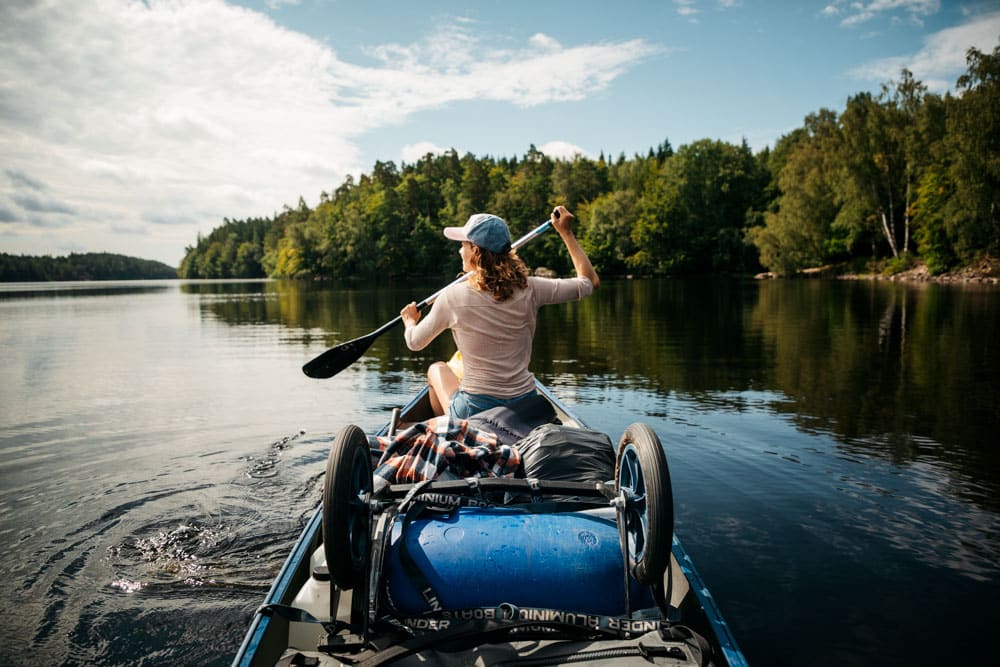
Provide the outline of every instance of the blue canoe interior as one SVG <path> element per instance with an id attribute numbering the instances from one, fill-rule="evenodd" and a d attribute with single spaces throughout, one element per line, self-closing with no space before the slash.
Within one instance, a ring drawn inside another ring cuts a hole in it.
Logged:
<path id="1" fill-rule="evenodd" d="M 333 441 L 324 482 L 323 501 L 306 525 L 260 608 L 254 615 L 233 665 L 245 667 L 280 665 L 480 665 L 509 664 L 554 665 L 747 665 L 744 657 L 708 589 L 673 530 L 673 510 L 668 466 L 657 435 L 638 423 L 624 432 L 603 481 L 577 481 L 572 476 L 480 477 L 372 486 L 372 471 L 382 453 L 358 427 L 344 427 Z M 385 436 L 433 417 L 425 389 L 374 435 Z M 561 434 L 585 436 L 591 430 L 539 382 L 538 393 L 550 406 Z"/>

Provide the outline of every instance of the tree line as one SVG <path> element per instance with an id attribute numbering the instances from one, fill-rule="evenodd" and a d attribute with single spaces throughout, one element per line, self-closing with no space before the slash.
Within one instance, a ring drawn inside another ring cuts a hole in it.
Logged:
<path id="1" fill-rule="evenodd" d="M 0 282 L 68 281 L 73 280 L 122 280 L 145 279 L 168 279 L 177 278 L 177 270 L 161 262 L 109 253 L 75 253 L 61 257 L 17 255 L 0 252 Z"/>
<path id="2" fill-rule="evenodd" d="M 563 203 L 578 215 L 580 241 L 602 275 L 669 275 L 755 272 L 763 268 L 782 274 L 831 263 L 882 264 L 896 271 L 919 259 L 935 274 L 975 260 L 985 253 L 1000 255 L 1000 44 L 990 53 L 968 50 L 967 71 L 958 79 L 955 94 L 936 95 L 904 69 L 898 82 L 885 83 L 878 94 L 860 93 L 849 98 L 842 112 L 823 109 L 806 117 L 803 126 L 781 137 L 772 148 L 755 153 L 746 145 L 705 139 L 674 149 L 667 139 L 644 155 L 553 160 L 532 146 L 521 158 L 477 157 L 452 150 L 440 155 L 429 154 L 412 164 L 377 161 L 371 173 L 348 178 L 331 193 L 323 192 L 315 209 L 302 201 L 268 218 L 228 220 L 188 248 L 177 273 L 184 278 L 266 277 L 293 278 L 399 277 L 454 272 L 458 263 L 454 247 L 441 234 L 442 227 L 460 225 L 474 212 L 490 211 L 506 219 L 517 236 L 542 223 L 554 205 Z M 546 236 L 519 251 L 530 266 L 545 266 L 563 274 L 572 268 L 555 234 Z"/>

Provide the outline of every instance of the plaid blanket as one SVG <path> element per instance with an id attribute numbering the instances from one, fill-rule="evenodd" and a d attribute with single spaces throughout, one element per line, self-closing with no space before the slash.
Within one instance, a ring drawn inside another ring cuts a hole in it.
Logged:
<path id="1" fill-rule="evenodd" d="M 498 445 L 496 434 L 472 428 L 466 419 L 452 423 L 446 415 L 415 424 L 394 436 L 377 436 L 372 438 L 372 444 L 384 452 L 373 474 L 374 489 L 376 493 L 389 484 L 412 483 L 428 479 L 449 478 L 460 479 L 470 477 L 513 477 L 520 464 L 520 452 L 510 445 Z"/>

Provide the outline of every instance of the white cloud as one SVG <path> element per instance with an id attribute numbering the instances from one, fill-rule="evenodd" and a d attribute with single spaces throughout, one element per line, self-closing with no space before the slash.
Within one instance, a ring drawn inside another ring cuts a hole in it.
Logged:
<path id="1" fill-rule="evenodd" d="M 533 48 L 549 51 L 556 51 L 562 48 L 560 43 L 552 37 L 541 33 L 537 33 L 529 39 L 529 42 Z"/>
<path id="2" fill-rule="evenodd" d="M 856 0 L 836 0 L 821 11 L 822 15 L 830 17 L 845 15 L 840 24 L 848 27 L 865 23 L 883 15 L 889 15 L 891 21 L 899 21 L 901 12 L 910 23 L 922 25 L 922 17 L 934 15 L 940 10 L 940 0 L 872 0 L 868 2 L 863 2 Z"/>
<path id="3" fill-rule="evenodd" d="M 973 46 L 984 52 L 992 52 L 1000 29 L 1000 12 L 976 17 L 964 24 L 934 33 L 925 38 L 923 46 L 917 53 L 872 61 L 850 71 L 849 75 L 859 79 L 881 82 L 899 79 L 901 70 L 907 68 L 932 91 L 942 92 L 953 87 L 957 77 L 966 70 L 966 51 Z"/>
<path id="4" fill-rule="evenodd" d="M 676 12 L 679 16 L 686 17 L 689 23 L 697 25 L 700 24 L 700 20 L 698 16 L 702 11 L 696 5 L 696 0 L 674 0 L 674 4 L 676 5 Z"/>
<path id="5" fill-rule="evenodd" d="M 695 0 L 674 0 L 674 4 L 677 5 L 677 13 L 683 16 L 690 16 L 692 21 L 697 20 L 693 18 L 702 12 L 695 5 Z"/>
<path id="6" fill-rule="evenodd" d="M 448 151 L 449 149 L 440 147 L 433 143 L 428 141 L 424 141 L 413 144 L 410 144 L 403 147 L 401 153 L 401 161 L 413 165 L 428 154 L 439 155 Z"/>
<path id="7" fill-rule="evenodd" d="M 556 101 L 578 100 L 604 89 L 627 68 L 661 51 L 640 39 L 614 43 L 602 43 L 562 49 L 556 40 L 536 33 L 525 48 L 502 48 L 482 39 L 463 24 L 457 23 L 445 27 L 437 34 L 421 42 L 407 45 L 391 44 L 372 49 L 371 54 L 382 62 L 382 67 L 374 68 L 345 67 L 341 73 L 350 83 L 356 95 L 377 110 L 394 118 L 460 101 L 489 99 L 529 107 Z M 538 44 L 546 47 L 539 52 Z"/>
<path id="8" fill-rule="evenodd" d="M 674 0 L 674 4 L 677 5 L 677 13 L 682 16 L 693 16 L 701 12 L 696 6 L 695 0 Z"/>
<path id="9" fill-rule="evenodd" d="M 564 141 L 557 140 L 548 142 L 538 147 L 539 151 L 549 157 L 555 159 L 564 159 L 571 160 L 577 156 L 590 157 L 586 151 L 580 147 Z"/>
<path id="10" fill-rule="evenodd" d="M 584 98 L 605 89 L 618 75 L 658 51 L 642 40 L 564 47 L 548 35 L 534 34 L 520 47 L 495 48 L 510 41 L 479 36 L 472 22 L 457 20 L 422 42 L 374 46 L 375 66 L 346 62 L 328 45 L 278 26 L 266 15 L 216 0 L 149 0 L 5 1 L 0 4 L 0 141 L 0 243 L 8 252 L 59 253 L 83 247 L 155 258 L 175 265 L 199 232 L 206 232 L 228 217 L 234 219 L 268 215 L 301 196 L 311 199 L 338 186 L 347 174 L 361 172 L 359 137 L 420 111 L 470 100 L 491 100 L 522 107 Z"/>

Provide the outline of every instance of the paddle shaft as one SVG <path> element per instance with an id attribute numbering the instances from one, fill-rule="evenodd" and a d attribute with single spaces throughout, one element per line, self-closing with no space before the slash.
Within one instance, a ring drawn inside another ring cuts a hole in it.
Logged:
<path id="1" fill-rule="evenodd" d="M 335 375 L 361 357 L 371 344 L 381 335 L 403 322 L 401 314 L 368 334 L 331 348 L 305 364 L 302 369 L 307 376 L 315 378 L 325 379 Z M 416 304 L 417 309 L 422 311 L 429 306 L 447 289 L 468 279 L 474 273 L 470 271 Z M 523 236 L 511 245 L 512 252 L 549 229 L 552 224 L 550 219 Z"/>

